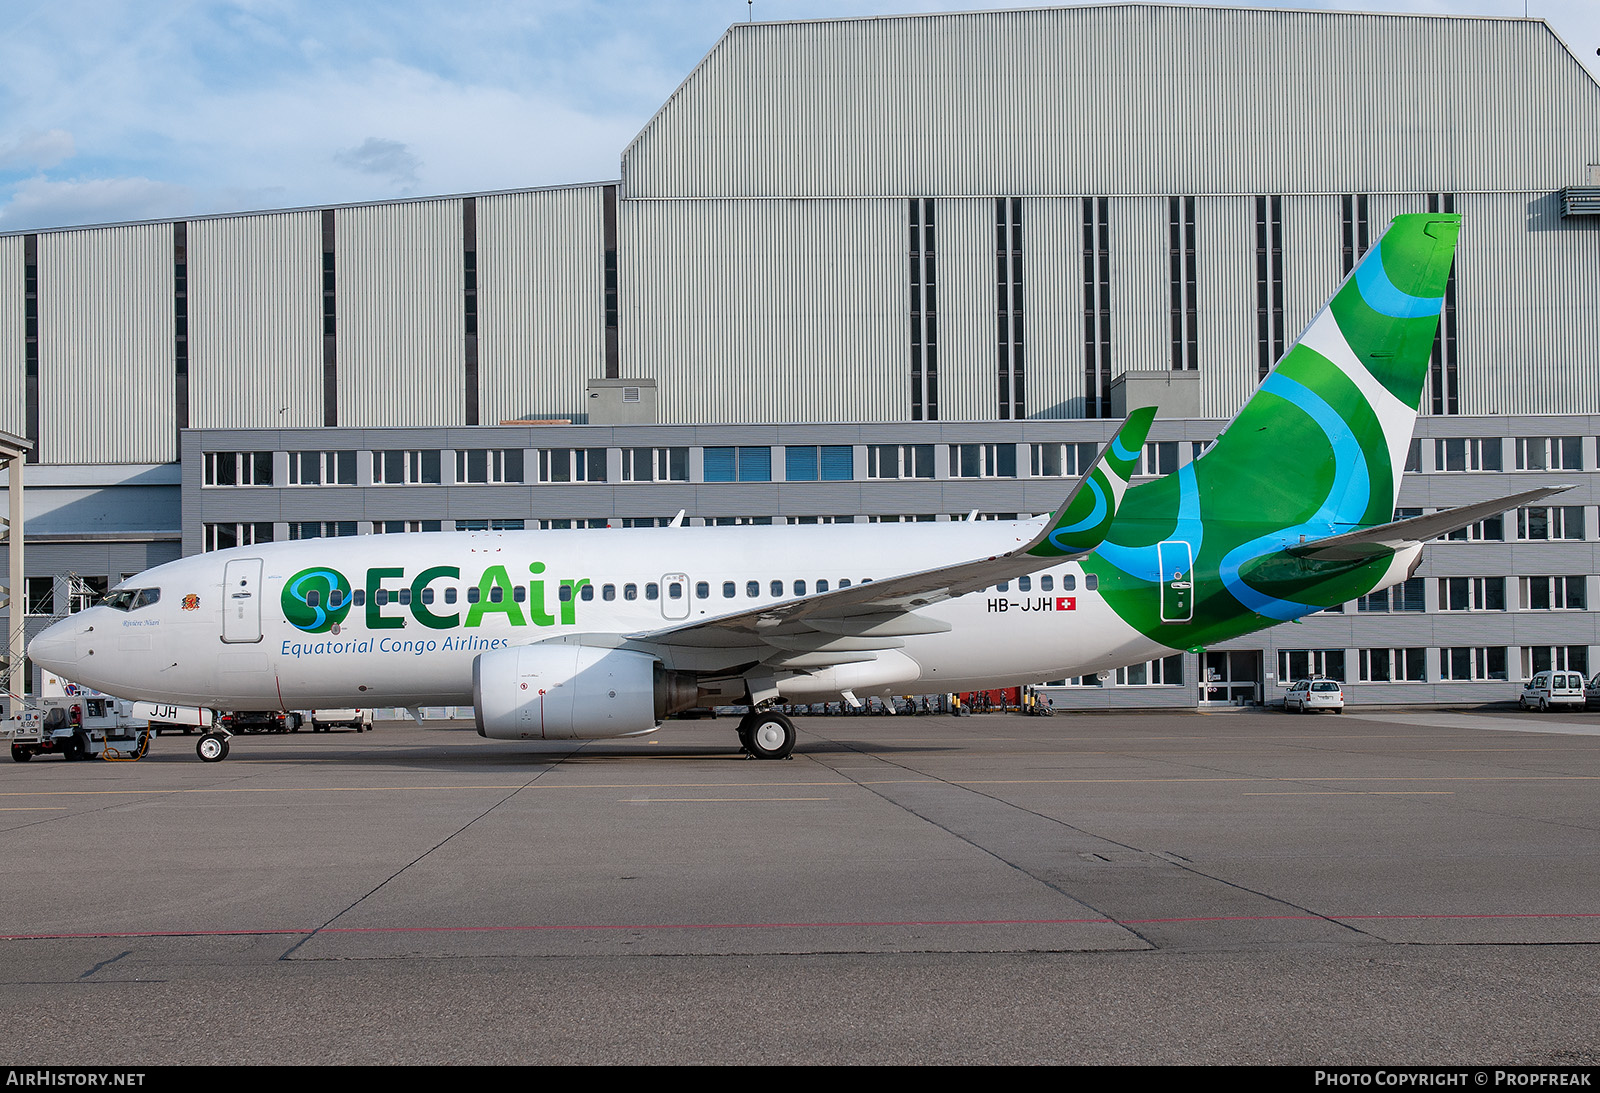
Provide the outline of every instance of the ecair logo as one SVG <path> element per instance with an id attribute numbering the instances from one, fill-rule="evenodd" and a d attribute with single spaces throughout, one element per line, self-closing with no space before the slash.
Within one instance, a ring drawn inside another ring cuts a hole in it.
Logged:
<path id="1" fill-rule="evenodd" d="M 480 627 L 487 617 L 503 618 L 510 626 L 574 625 L 579 591 L 591 582 L 586 578 L 557 581 L 556 612 L 549 611 L 543 562 L 530 563 L 526 597 L 519 597 L 519 586 L 505 565 L 488 566 L 467 588 L 463 612 L 451 610 L 443 595 L 424 595 L 435 581 L 460 581 L 462 571 L 456 566 L 435 566 L 422 570 L 409 580 L 404 567 L 368 568 L 360 595 L 366 628 L 373 630 L 404 628 L 407 614 L 423 627 L 439 630 Z M 358 605 L 350 580 L 342 573 L 329 567 L 314 567 L 297 572 L 285 582 L 280 601 L 286 621 L 305 633 L 327 633 L 343 623 Z"/>

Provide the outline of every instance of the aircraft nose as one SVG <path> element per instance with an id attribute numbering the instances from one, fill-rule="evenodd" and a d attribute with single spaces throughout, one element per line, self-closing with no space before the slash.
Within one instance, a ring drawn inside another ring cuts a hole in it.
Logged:
<path id="1" fill-rule="evenodd" d="M 35 663 L 59 675 L 70 677 L 78 661 L 77 638 L 77 625 L 74 619 L 65 619 L 55 623 L 33 638 L 27 648 L 27 655 Z"/>

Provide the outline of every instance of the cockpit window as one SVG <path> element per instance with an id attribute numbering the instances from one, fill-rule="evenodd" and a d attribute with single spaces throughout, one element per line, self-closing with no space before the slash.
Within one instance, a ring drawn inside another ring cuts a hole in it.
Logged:
<path id="1" fill-rule="evenodd" d="M 160 591 L 157 587 L 147 589 L 116 589 L 109 593 L 100 601 L 100 605 L 123 611 L 130 611 L 156 603 L 160 598 Z"/>

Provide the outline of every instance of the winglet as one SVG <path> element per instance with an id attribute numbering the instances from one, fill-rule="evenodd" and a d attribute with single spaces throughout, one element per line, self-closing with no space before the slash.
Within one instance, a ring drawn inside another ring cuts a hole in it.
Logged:
<path id="1" fill-rule="evenodd" d="M 1024 549 L 1024 553 L 1040 557 L 1078 557 L 1091 553 L 1103 542 L 1114 520 L 1156 413 L 1156 407 L 1142 407 L 1131 412 L 1091 467 L 1079 480 L 1049 525 Z"/>

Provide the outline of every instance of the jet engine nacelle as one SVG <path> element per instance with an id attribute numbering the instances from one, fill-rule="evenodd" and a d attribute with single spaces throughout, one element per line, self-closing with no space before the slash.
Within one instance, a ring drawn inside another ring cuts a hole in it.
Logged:
<path id="1" fill-rule="evenodd" d="M 639 652 L 560 643 L 547 643 L 501 649 L 479 655 L 474 662 L 474 701 L 478 735 L 496 739 L 589 739 L 624 736 L 653 730 L 669 713 L 695 705 L 697 694 L 692 677 L 665 670 L 656 658 Z"/>

